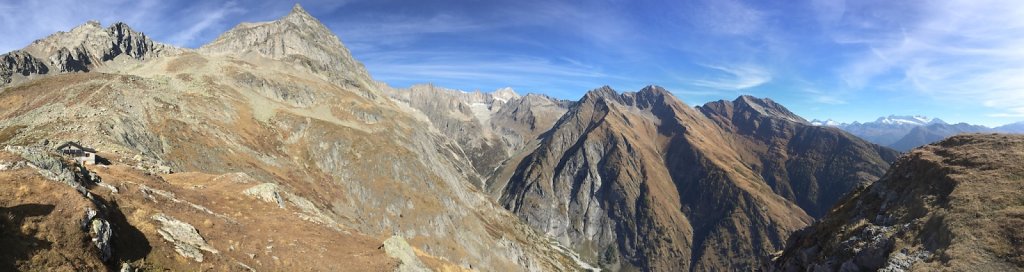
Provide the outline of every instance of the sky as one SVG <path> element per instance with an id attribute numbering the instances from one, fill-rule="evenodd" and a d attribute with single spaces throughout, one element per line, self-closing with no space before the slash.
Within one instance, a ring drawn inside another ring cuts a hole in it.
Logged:
<path id="1" fill-rule="evenodd" d="M 743 94 L 772 98 L 807 119 L 833 119 L 841 122 L 870 121 L 885 115 L 925 115 L 945 120 L 993 126 L 1024 120 L 1024 2 L 1013 0 L 857 0 L 753 1 L 731 0 L 579 0 L 457 1 L 346 0 L 342 1 L 300 1 L 304 8 L 336 33 L 357 59 L 365 64 L 373 77 L 398 88 L 423 83 L 470 91 L 511 87 L 521 93 L 540 93 L 575 101 L 587 91 L 607 84 L 619 91 L 635 91 L 652 84 L 662 86 L 691 106 L 722 99 L 731 100 Z M 266 0 L 241 1 L 79 0 L 34 1 L 4 0 L 0 2 L 0 53 L 15 50 L 56 31 L 65 31 L 92 19 L 108 25 L 119 20 L 161 42 L 195 49 L 239 23 L 273 20 L 287 14 L 294 2 Z"/>

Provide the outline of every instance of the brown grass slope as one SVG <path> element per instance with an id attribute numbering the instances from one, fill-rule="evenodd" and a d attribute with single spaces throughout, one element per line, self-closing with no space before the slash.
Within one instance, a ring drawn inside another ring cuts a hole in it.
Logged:
<path id="1" fill-rule="evenodd" d="M 96 209 L 95 205 L 81 196 L 74 188 L 48 180 L 37 173 L 34 169 L 26 167 L 19 169 L 0 171 L 0 231 L 0 271 L 25 271 L 38 270 L 61 271 L 98 271 L 106 269 L 93 245 L 87 232 L 82 231 L 79 221 L 87 208 Z M 22 159 L 16 155 L 0 150 L 0 168 L 6 168 L 18 162 Z"/>
<path id="2" fill-rule="evenodd" d="M 882 179 L 865 188 L 858 190 L 844 199 L 818 223 L 793 235 L 781 255 L 775 262 L 776 269 L 785 271 L 828 270 L 943 271 L 1024 271 L 1024 196 L 1024 135 L 975 134 L 954 136 L 933 144 L 917 148 L 899 159 Z"/>

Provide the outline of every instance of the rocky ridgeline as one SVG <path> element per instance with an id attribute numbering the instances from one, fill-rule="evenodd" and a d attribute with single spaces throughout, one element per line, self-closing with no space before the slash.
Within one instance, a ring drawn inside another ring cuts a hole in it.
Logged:
<path id="1" fill-rule="evenodd" d="M 117 60 L 144 60 L 183 51 L 175 47 L 154 42 L 144 34 L 133 30 L 125 24 L 118 22 L 104 29 L 97 21 L 92 21 L 66 32 L 60 32 L 34 42 L 24 49 L 11 52 L 0 56 L 0 87 L 15 83 L 41 75 L 56 73 L 85 72 L 100 68 L 109 62 Z"/>

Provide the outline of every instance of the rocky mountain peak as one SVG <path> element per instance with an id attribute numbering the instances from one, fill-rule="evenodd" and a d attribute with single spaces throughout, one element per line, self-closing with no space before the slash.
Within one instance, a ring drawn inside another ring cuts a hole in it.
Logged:
<path id="1" fill-rule="evenodd" d="M 296 25 L 306 28 L 306 30 L 322 32 L 329 32 L 331 31 L 318 20 L 313 16 L 306 11 L 300 4 L 296 3 L 293 7 L 289 14 L 282 18 L 283 21 L 287 21 Z"/>
<path id="2" fill-rule="evenodd" d="M 660 86 L 650 85 L 636 92 L 627 92 L 619 93 L 607 85 L 587 92 L 581 100 L 577 104 L 605 103 L 612 102 L 622 105 L 641 109 L 662 112 L 675 112 L 667 109 L 679 106 L 685 106 L 669 92 Z"/>
<path id="3" fill-rule="evenodd" d="M 667 90 L 660 86 L 654 85 L 648 85 L 640 90 L 638 93 L 644 94 L 647 95 L 658 95 L 662 96 L 666 95 L 670 95 L 670 94 Z"/>
<path id="4" fill-rule="evenodd" d="M 333 82 L 350 86 L 374 86 L 364 66 L 353 58 L 350 52 L 333 32 L 297 4 L 292 9 L 290 13 L 276 21 L 256 23 L 242 23 L 224 33 L 212 42 L 201 47 L 199 51 L 210 54 L 231 55 L 242 55 L 253 54 L 272 59 L 295 63 L 306 67 L 316 74 L 323 75 Z"/>
<path id="5" fill-rule="evenodd" d="M 508 101 L 514 99 L 520 98 L 520 95 L 511 88 L 510 87 L 506 87 L 497 90 L 491 93 L 492 97 L 495 99 L 504 101 Z"/>
<path id="6" fill-rule="evenodd" d="M 308 12 L 302 7 L 300 3 L 295 3 L 297 4 L 293 5 L 291 12 L 289 15 L 305 15 L 309 16 Z"/>
<path id="7" fill-rule="evenodd" d="M 674 97 L 671 93 L 662 87 L 655 85 L 650 85 L 645 87 L 635 94 L 636 96 L 645 98 L 646 99 L 663 99 L 667 97 Z"/>
<path id="8" fill-rule="evenodd" d="M 601 87 L 588 91 L 581 100 L 581 102 L 595 100 L 605 98 L 610 98 L 617 99 L 619 95 L 618 92 L 613 89 L 609 86 L 606 85 Z"/>
<path id="9" fill-rule="evenodd" d="M 97 21 L 89 21 L 66 32 L 59 32 L 35 41 L 26 48 L 0 56 L 5 61 L 5 66 L 0 68 L 0 87 L 31 77 L 51 73 L 80 72 L 88 72 L 104 66 L 109 62 L 118 59 L 125 61 L 142 61 L 182 50 L 175 47 L 154 42 L 143 33 L 132 30 L 126 23 L 118 22 L 105 28 Z"/>
<path id="10" fill-rule="evenodd" d="M 768 98 L 759 98 L 748 95 L 741 95 L 732 102 L 735 110 L 770 118 L 780 118 L 799 123 L 809 124 L 806 120 L 792 112 L 783 106 Z"/>

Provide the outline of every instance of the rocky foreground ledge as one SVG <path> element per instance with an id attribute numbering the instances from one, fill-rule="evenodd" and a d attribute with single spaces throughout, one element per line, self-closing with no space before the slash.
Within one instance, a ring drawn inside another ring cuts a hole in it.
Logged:
<path id="1" fill-rule="evenodd" d="M 1024 269 L 1024 150 L 1024 135 L 974 134 L 956 136 L 914 150 L 897 161 L 884 178 L 846 197 L 824 219 L 792 236 L 786 248 L 775 261 L 775 271 L 939 271 L 1019 271 Z"/>

